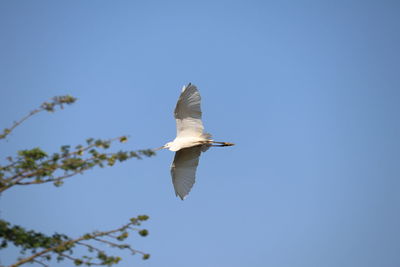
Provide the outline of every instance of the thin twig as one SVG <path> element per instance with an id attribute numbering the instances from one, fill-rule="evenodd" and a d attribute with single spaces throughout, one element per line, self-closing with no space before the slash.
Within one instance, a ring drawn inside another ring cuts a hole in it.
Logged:
<path id="1" fill-rule="evenodd" d="M 2 133 L 0 136 L 0 139 L 3 139 L 7 137 L 15 128 L 21 124 L 26 120 L 36 114 L 44 110 L 45 109 L 35 109 L 18 121 L 15 121 L 13 125 L 9 128 L 6 128 L 3 135 Z"/>
<path id="2" fill-rule="evenodd" d="M 72 173 L 61 176 L 55 178 L 51 178 L 44 180 L 33 181 L 27 182 L 20 182 L 14 183 L 17 185 L 26 185 L 37 184 L 41 184 L 45 183 L 50 182 L 60 181 L 64 179 L 69 178 L 75 175 L 80 174 L 84 171 L 89 169 L 82 169 L 84 170 L 80 170 L 72 172 Z M 23 177 L 26 178 L 30 178 L 28 177 Z"/>
<path id="3" fill-rule="evenodd" d="M 0 134 L 0 139 L 3 139 L 7 137 L 15 128 L 34 115 L 42 111 L 54 111 L 55 107 L 60 106 L 62 110 L 63 108 L 63 104 L 71 104 L 75 102 L 77 98 L 74 98 L 68 95 L 64 96 L 62 96 L 54 97 L 50 103 L 46 102 L 42 103 L 39 107 L 30 112 L 25 116 L 18 121 L 15 121 L 13 125 L 10 128 L 6 128 L 3 130 L 3 134 Z"/>
<path id="4" fill-rule="evenodd" d="M 60 253 L 60 256 L 64 257 L 71 260 L 71 261 L 75 261 L 78 260 L 82 262 L 82 264 L 89 265 L 87 266 L 94 265 L 100 266 L 104 264 L 94 262 L 86 261 L 82 260 L 78 258 L 76 258 L 66 254 Z"/>
<path id="5" fill-rule="evenodd" d="M 104 253 L 104 251 L 93 246 L 89 244 L 81 242 L 77 242 L 77 244 L 84 246 L 85 246 L 89 249 L 102 253 Z"/>
<path id="6" fill-rule="evenodd" d="M 5 170 L 11 167 L 12 167 L 18 163 L 19 162 L 15 161 L 9 164 L 10 165 L 0 166 L 0 170 Z"/>
<path id="7" fill-rule="evenodd" d="M 143 252 L 138 250 L 133 249 L 130 245 L 126 244 L 117 244 L 113 242 L 104 239 L 96 238 L 92 238 L 95 240 L 109 245 L 113 247 L 116 247 L 121 249 L 125 249 L 129 250 L 133 254 L 139 253 L 140 254 L 144 255 L 147 254 Z"/>
<path id="8" fill-rule="evenodd" d="M 47 265 L 44 263 L 38 260 L 33 260 L 33 262 L 37 263 L 45 267 L 49 267 L 49 265 Z"/>

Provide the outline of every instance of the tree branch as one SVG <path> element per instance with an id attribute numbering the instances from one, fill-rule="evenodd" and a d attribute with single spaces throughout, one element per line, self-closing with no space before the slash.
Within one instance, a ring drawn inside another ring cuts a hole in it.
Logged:
<path id="1" fill-rule="evenodd" d="M 97 140 L 85 147 L 78 145 L 74 151 L 68 151 L 69 146 L 63 146 L 61 154 L 56 153 L 47 160 L 42 159 L 49 156 L 38 148 L 30 150 L 19 151 L 19 157 L 14 160 L 14 166 L 8 168 L 0 168 L 0 174 L 11 173 L 11 177 L 3 176 L 0 180 L 0 193 L 16 185 L 23 185 L 40 184 L 49 182 L 53 182 L 57 185 L 61 185 L 63 180 L 84 172 L 97 166 L 103 167 L 106 164 L 112 166 L 117 161 L 121 162 L 134 157 L 140 159 L 142 155 L 147 156 L 151 156 L 155 153 L 151 150 L 122 151 L 111 153 L 102 153 L 94 148 L 108 149 L 111 143 L 117 141 L 124 142 L 128 139 L 124 136 L 110 139 L 105 141 Z M 93 156 L 87 158 L 81 157 L 86 150 Z M 64 174 L 55 174 L 55 172 L 64 170 Z M 28 162 L 34 166 L 24 167 Z M 33 178 L 36 177 L 36 179 L 28 181 L 23 180 Z M 46 179 L 42 178 L 50 177 Z M 32 155 L 37 156 L 36 158 Z M 30 157 L 26 155 L 31 155 Z"/>
<path id="2" fill-rule="evenodd" d="M 45 102 L 38 108 L 32 111 L 28 114 L 19 120 L 15 122 L 14 123 L 10 128 L 7 128 L 3 130 L 3 134 L 0 134 L 0 139 L 3 139 L 7 137 L 14 129 L 20 125 L 25 121 L 34 115 L 38 113 L 43 111 L 47 111 L 51 112 L 54 111 L 55 106 L 59 106 L 63 109 L 63 104 L 71 104 L 75 102 L 76 100 L 77 99 L 71 96 L 67 95 L 66 96 L 62 96 L 54 97 L 51 102 Z"/>
<path id="3" fill-rule="evenodd" d="M 77 260 L 77 258 L 71 257 L 67 257 L 63 252 L 76 245 L 80 245 L 85 246 L 96 251 L 105 255 L 103 251 L 91 245 L 80 242 L 86 240 L 93 240 L 111 245 L 115 248 L 124 249 L 128 249 L 134 253 L 138 253 L 143 255 L 143 259 L 147 259 L 149 256 L 144 252 L 132 249 L 129 245 L 123 244 L 117 244 L 100 238 L 117 232 L 121 232 L 127 229 L 133 225 L 140 225 L 140 222 L 148 219 L 148 217 L 143 215 L 136 218 L 132 218 L 130 222 L 116 229 L 100 232 L 97 231 L 90 234 L 86 234 L 78 238 L 62 242 L 55 246 L 53 246 L 33 254 L 31 256 L 21 259 L 17 262 L 8 267 L 16 267 L 24 264 L 30 262 L 37 262 L 37 258 L 42 257 L 52 252 L 56 253 L 60 255 L 69 259 Z M 105 265 L 100 263 L 99 265 Z"/>

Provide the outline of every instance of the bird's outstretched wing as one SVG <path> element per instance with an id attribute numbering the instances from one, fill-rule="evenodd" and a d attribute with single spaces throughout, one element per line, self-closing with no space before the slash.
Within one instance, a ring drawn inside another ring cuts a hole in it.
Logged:
<path id="1" fill-rule="evenodd" d="M 191 137 L 196 136 L 201 136 L 204 128 L 201 119 L 202 114 L 200 105 L 201 101 L 200 94 L 196 86 L 189 83 L 188 85 L 183 87 L 182 91 L 175 108 L 174 115 L 176 120 L 177 128 L 177 137 L 182 137 L 189 136 Z"/>
<path id="2" fill-rule="evenodd" d="M 178 151 L 175 154 L 174 160 L 171 166 L 171 172 L 172 180 L 174 187 L 176 195 L 180 197 L 183 200 L 189 193 L 195 182 L 196 169 L 199 163 L 199 158 L 201 153 L 202 147 L 200 146 L 194 146 L 196 147 L 185 148 Z"/>

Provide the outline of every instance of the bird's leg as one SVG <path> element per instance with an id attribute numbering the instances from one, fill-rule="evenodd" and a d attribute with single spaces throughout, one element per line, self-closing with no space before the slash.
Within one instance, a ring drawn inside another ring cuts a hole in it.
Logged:
<path id="1" fill-rule="evenodd" d="M 212 141 L 211 143 L 213 144 L 210 146 L 219 147 L 231 146 L 235 145 L 233 143 L 223 142 Z"/>

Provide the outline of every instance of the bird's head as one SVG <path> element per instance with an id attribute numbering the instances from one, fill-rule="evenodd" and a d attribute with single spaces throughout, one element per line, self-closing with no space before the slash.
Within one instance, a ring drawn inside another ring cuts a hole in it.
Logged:
<path id="1" fill-rule="evenodd" d="M 163 147 L 163 148 L 168 149 L 171 147 L 173 142 L 170 142 L 166 143 Z"/>
<path id="2" fill-rule="evenodd" d="M 155 151 L 157 151 L 163 149 L 168 149 L 172 146 L 172 142 L 169 142 L 165 144 L 165 145 L 158 148 L 152 149 Z"/>

